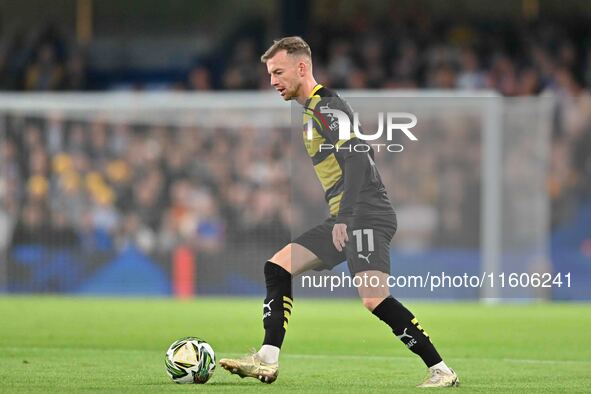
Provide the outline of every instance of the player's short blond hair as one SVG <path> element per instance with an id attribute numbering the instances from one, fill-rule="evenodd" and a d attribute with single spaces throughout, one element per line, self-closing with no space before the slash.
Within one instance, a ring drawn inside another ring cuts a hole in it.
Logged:
<path id="1" fill-rule="evenodd" d="M 275 40 L 273 44 L 260 58 L 262 63 L 265 63 L 271 58 L 279 51 L 284 50 L 290 55 L 302 55 L 308 58 L 311 63 L 311 51 L 309 46 L 301 37 L 297 36 L 291 36 L 289 37 L 285 37 L 278 40 Z"/>

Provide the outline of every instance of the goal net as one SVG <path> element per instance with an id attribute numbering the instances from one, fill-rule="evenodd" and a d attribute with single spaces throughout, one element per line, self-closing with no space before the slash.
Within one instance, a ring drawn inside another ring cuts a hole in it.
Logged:
<path id="1" fill-rule="evenodd" d="M 206 294 L 261 294 L 264 290 L 263 263 L 291 239 L 328 217 L 327 204 L 302 140 L 302 122 L 297 108 L 269 93 L 161 93 L 39 94 L 0 94 L 0 251 L 0 292 L 52 292 L 76 294 L 142 294 L 187 296 Z M 444 92 L 343 92 L 366 130 L 378 130 L 378 111 L 415 114 L 417 122 L 411 129 L 417 141 L 398 131 L 388 141 L 385 134 L 371 143 L 402 146 L 396 153 L 381 149 L 374 158 L 398 217 L 398 228 L 391 247 L 392 275 L 401 276 L 485 276 L 489 274 L 552 272 L 548 257 L 549 209 L 546 187 L 553 103 L 547 98 L 503 98 L 487 92 L 470 95 Z M 542 290 L 529 288 L 501 288 L 496 276 L 494 286 L 451 283 L 397 286 L 398 296 L 454 299 L 548 297 Z M 353 289 L 306 286 L 297 278 L 293 284 L 300 295 L 326 296 L 354 294 Z M 329 275 L 348 272 L 344 263 Z"/>

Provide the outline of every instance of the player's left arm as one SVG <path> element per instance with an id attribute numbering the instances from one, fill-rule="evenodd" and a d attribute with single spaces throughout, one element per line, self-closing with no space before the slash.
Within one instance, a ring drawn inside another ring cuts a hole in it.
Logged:
<path id="1" fill-rule="evenodd" d="M 332 145 L 339 149 L 334 153 L 342 164 L 343 170 L 343 183 L 344 188 L 340 203 L 335 225 L 333 226 L 332 237 L 333 243 L 335 247 L 339 252 L 343 250 L 348 239 L 347 230 L 347 218 L 353 214 L 353 208 L 358 199 L 359 194 L 361 190 L 365 176 L 365 172 L 369 167 L 370 163 L 368 153 L 361 149 L 355 152 L 355 146 L 362 142 L 350 132 L 346 140 L 339 139 L 340 135 L 339 130 L 339 123 L 337 118 L 332 116 L 323 117 L 324 122 L 319 122 L 319 133 L 325 137 Z M 316 108 L 326 109 L 335 108 L 348 115 L 351 125 L 353 122 L 352 111 L 348 104 L 343 101 L 339 98 L 330 97 L 321 99 L 317 104 Z"/>
<path id="2" fill-rule="evenodd" d="M 341 154 L 344 162 L 343 177 L 344 175 L 344 188 L 342 197 L 340 203 L 339 210 L 333 230 L 332 235 L 334 245 L 337 250 L 342 251 L 345 245 L 348 240 L 346 218 L 353 214 L 353 208 L 358 199 L 363 183 L 366 174 L 365 173 L 370 164 L 369 161 L 368 153 L 364 152 L 357 152 L 353 149 L 361 141 L 354 137 L 343 143 L 341 147 L 347 148 L 340 150 L 339 154 Z M 350 145 L 351 152 L 348 151 Z"/>

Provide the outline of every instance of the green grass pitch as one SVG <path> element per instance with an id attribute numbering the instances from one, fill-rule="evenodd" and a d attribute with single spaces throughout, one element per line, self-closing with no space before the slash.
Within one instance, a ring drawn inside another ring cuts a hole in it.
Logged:
<path id="1" fill-rule="evenodd" d="M 262 336 L 261 301 L 254 298 L 203 298 L 191 301 L 148 299 L 29 297 L 0 297 L 0 393 L 25 392 L 53 393 L 101 391 L 133 393 L 204 392 L 418 392 L 414 387 L 426 374 L 423 364 L 394 337 L 386 326 L 366 311 L 358 300 L 334 300 L 296 299 L 282 356 L 279 380 L 270 386 L 254 380 L 237 378 L 218 367 L 209 383 L 202 385 L 175 385 L 165 374 L 163 357 L 168 345 L 178 338 L 191 335 L 207 339 L 215 349 L 217 358 L 237 355 L 259 345 Z M 555 303 L 508 305 L 488 305 L 473 303 L 408 303 L 450 366 L 456 369 L 462 381 L 460 392 L 589 392 L 591 363 L 591 305 Z"/>

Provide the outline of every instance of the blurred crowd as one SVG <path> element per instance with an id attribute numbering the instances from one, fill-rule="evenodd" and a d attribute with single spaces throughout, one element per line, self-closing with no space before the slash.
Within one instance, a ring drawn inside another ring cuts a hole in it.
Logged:
<path id="1" fill-rule="evenodd" d="M 152 127 L 122 124 L 109 124 L 97 119 L 82 122 L 66 121 L 57 115 L 46 119 L 11 117 L 7 119 L 7 140 L 1 146 L 0 158 L 4 176 L 2 195 L 4 222 L 2 243 L 15 245 L 37 243 L 53 246 L 76 246 L 92 253 L 117 251 L 131 244 L 148 254 L 166 256 L 178 245 L 189 245 L 206 254 L 219 252 L 227 242 L 237 245 L 252 243 L 270 245 L 289 237 L 288 222 L 289 207 L 288 174 L 280 152 L 280 129 L 253 139 L 251 130 L 206 129 L 171 127 Z"/>
<path id="2" fill-rule="evenodd" d="M 89 87 L 86 60 L 83 50 L 76 45 L 72 37 L 67 37 L 57 28 L 50 26 L 42 29 L 26 31 L 16 30 L 11 34 L 0 34 L 0 90 L 52 91 L 67 90 L 87 90 Z"/>
<path id="3" fill-rule="evenodd" d="M 234 250 L 249 246 L 275 248 L 326 215 L 326 204 L 300 140 L 287 138 L 290 128 L 255 128 L 251 126 L 224 128 L 173 125 L 163 126 L 127 123 L 108 119 L 98 114 L 84 120 L 73 120 L 54 113 L 41 117 L 13 114 L 2 118 L 5 131 L 0 156 L 2 179 L 0 193 L 0 249 L 21 244 L 39 243 L 51 246 L 79 247 L 88 252 L 112 252 L 134 245 L 150 255 L 166 257 L 179 245 L 190 245 L 203 254 L 216 255 L 231 245 Z M 393 143 L 404 144 L 405 152 L 398 154 L 376 153 L 376 160 L 402 226 L 394 242 L 399 248 L 420 249 L 432 247 L 478 247 L 480 236 L 482 149 L 482 115 L 446 110 L 425 113 L 415 130 L 421 143 L 411 143 L 401 135 Z M 524 242 L 539 232 L 531 221 L 547 212 L 541 192 L 550 196 L 553 228 L 575 216 L 580 202 L 591 197 L 591 102 L 588 95 L 571 96 L 556 107 L 556 114 L 535 114 L 540 105 L 529 107 L 508 101 L 504 124 L 504 157 L 499 169 L 503 174 L 504 210 L 510 237 L 517 238 L 520 232 Z M 529 123 L 536 116 L 555 121 L 545 138 L 539 134 L 546 121 L 534 127 Z M 549 150 L 548 169 L 539 167 Z"/>
<path id="4" fill-rule="evenodd" d="M 497 21 L 488 23 L 436 22 L 424 14 L 402 16 L 394 11 L 383 16 L 383 20 L 371 20 L 361 11 L 349 20 L 336 18 L 319 18 L 318 22 L 312 22 L 307 39 L 313 51 L 315 72 L 319 79 L 332 88 L 355 89 L 400 89 L 493 89 L 507 96 L 536 95 L 546 89 L 563 90 L 563 75 L 567 74 L 583 87 L 590 85 L 591 48 L 574 34 L 570 34 L 567 26 L 550 23 L 501 23 Z M 264 89 L 268 87 L 268 77 L 259 63 L 259 55 L 267 43 L 258 43 L 250 39 L 236 41 L 226 55 L 224 72 L 218 77 L 215 70 L 204 65 L 197 66 L 190 72 L 189 85 L 190 89 Z"/>
<path id="5" fill-rule="evenodd" d="M 546 90 L 563 91 L 566 78 L 571 79 L 583 89 L 591 85 L 591 51 L 583 31 L 574 27 L 548 21 L 529 22 L 525 21 L 477 21 L 470 23 L 448 19 L 442 22 L 424 13 L 400 13 L 394 8 L 376 20 L 361 9 L 351 17 L 328 18 L 320 12 L 311 20 L 304 36 L 312 48 L 316 75 L 325 85 L 340 89 L 493 89 L 506 96 L 536 95 Z M 0 37 L 0 90 L 74 90 L 105 89 L 121 86 L 121 76 L 102 70 L 100 83 L 93 80 L 92 50 L 92 43 L 83 49 L 62 29 L 51 26 L 38 30 L 4 32 Z M 269 77 L 258 59 L 271 42 L 245 36 L 224 43 L 224 47 L 196 55 L 194 65 L 185 71 L 185 79 L 174 79 L 180 70 L 172 70 L 167 80 L 147 80 L 143 83 L 135 81 L 127 85 L 140 89 L 144 86 L 167 86 L 171 89 L 192 90 L 251 89 L 269 89 Z M 126 75 L 133 75 L 133 69 L 126 69 Z M 149 75 L 145 70 L 137 74 Z"/>
<path id="6" fill-rule="evenodd" d="M 78 122 L 55 114 L 41 119 L 14 115 L 3 117 L 6 138 L 0 146 L 3 183 L 0 217 L 0 251 L 9 244 L 38 242 L 50 245 L 75 245 L 91 251 L 113 251 L 132 243 L 148 253 L 166 255 L 179 243 L 191 244 L 203 252 L 216 254 L 229 242 L 235 245 L 259 242 L 276 245 L 288 238 L 294 219 L 289 213 L 298 212 L 290 200 L 290 182 L 305 192 L 320 185 L 290 170 L 291 156 L 284 151 L 285 129 L 218 129 L 194 127 L 136 125 L 93 118 Z M 312 46 L 316 79 L 335 89 L 493 89 L 506 96 L 548 95 L 557 100 L 551 133 L 550 160 L 546 183 L 552 206 L 552 226 L 560 225 L 575 214 L 579 202 L 591 196 L 591 96 L 587 88 L 591 81 L 591 48 L 565 27 L 549 23 L 525 24 L 470 24 L 459 22 L 436 23 L 423 14 L 414 16 L 386 13 L 382 21 L 368 20 L 361 11 L 351 20 L 321 18 L 312 21 L 306 38 Z M 411 224 L 398 240 L 401 245 L 476 246 L 479 238 L 481 157 L 478 119 L 463 119 L 442 124 L 434 121 L 421 124 L 432 132 L 431 144 L 419 144 L 410 155 L 380 157 L 380 169 L 396 209 Z M 83 51 L 55 29 L 47 29 L 35 34 L 3 37 L 0 44 L 0 90 L 84 90 L 89 88 L 89 66 Z M 246 38 L 234 42 L 218 60 L 202 56 L 183 81 L 171 81 L 170 88 L 188 90 L 269 89 L 269 78 L 258 57 L 268 44 Z M 506 168 L 518 185 L 529 178 L 519 159 L 531 142 L 523 138 L 507 159 L 512 165 Z"/>

